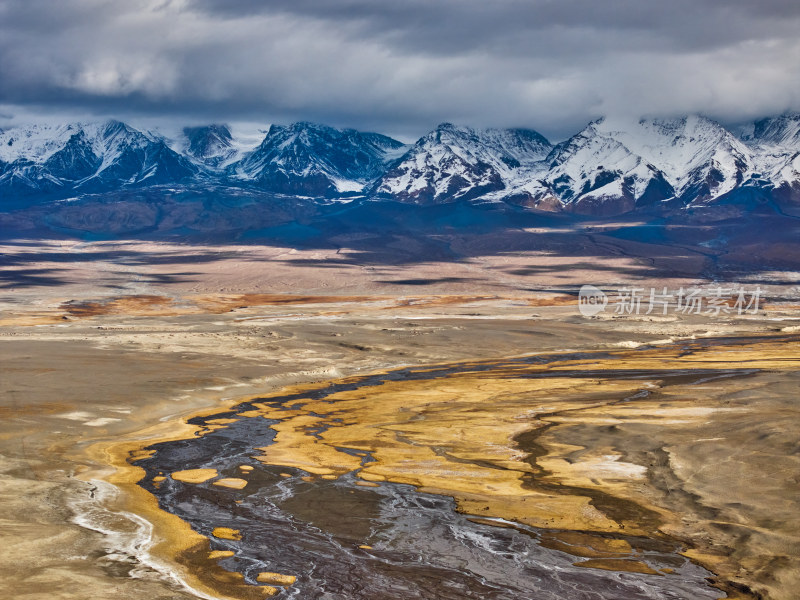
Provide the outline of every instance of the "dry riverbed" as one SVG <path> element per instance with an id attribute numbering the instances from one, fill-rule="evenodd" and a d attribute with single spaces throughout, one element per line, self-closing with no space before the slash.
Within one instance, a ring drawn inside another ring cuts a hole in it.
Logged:
<path id="1" fill-rule="evenodd" d="M 367 396 L 344 392 L 336 400 L 340 412 L 319 418 L 319 407 L 310 401 L 282 416 L 266 401 L 254 408 L 278 422 L 276 443 L 259 451 L 261 464 L 326 481 L 358 473 L 365 490 L 377 482 L 395 482 L 454 499 L 459 512 L 541 529 L 541 545 L 567 553 L 589 570 L 644 571 L 651 568 L 630 544 L 629 537 L 677 540 L 692 559 L 715 574 L 714 582 L 728 597 L 790 599 L 800 583 L 798 504 L 797 405 L 800 316 L 796 306 L 773 303 L 757 314 L 734 319 L 682 316 L 584 319 L 564 293 L 479 293 L 387 294 L 375 289 L 362 293 L 286 296 L 244 290 L 240 293 L 147 289 L 129 293 L 38 298 L 15 296 L 0 315 L 1 394 L 0 459 L 4 552 L 0 558 L 0 594 L 25 599 L 107 597 L 176 598 L 259 595 L 285 584 L 265 575 L 260 589 L 225 573 L 204 582 L 196 577 L 198 565 L 216 565 L 228 555 L 176 557 L 205 539 L 176 517 L 158 509 L 154 497 L 135 483 L 144 473 L 125 453 L 165 440 L 192 437 L 200 426 L 185 423 L 188 415 L 213 415 L 242 401 L 319 388 L 327 382 L 400 368 L 460 364 L 452 375 L 389 383 Z M 504 357 L 565 355 L 543 366 L 512 367 Z M 244 470 L 212 489 L 236 495 L 251 476 Z M 331 449 L 344 445 L 374 454 L 375 461 L 362 469 L 358 458 Z M 307 434 L 322 423 L 328 426 L 320 440 Z M 492 360 L 497 366 L 481 374 L 472 368 Z M 346 418 L 345 428 L 317 421 Z M 619 372 L 639 370 L 640 378 L 620 377 Z M 623 403 L 644 389 L 649 395 Z M 187 485 L 214 486 L 212 479 Z"/>

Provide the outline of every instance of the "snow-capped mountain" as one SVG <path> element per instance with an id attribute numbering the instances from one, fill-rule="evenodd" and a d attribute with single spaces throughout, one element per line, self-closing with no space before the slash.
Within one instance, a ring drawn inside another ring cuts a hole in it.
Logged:
<path id="1" fill-rule="evenodd" d="M 111 120 L 103 123 L 77 123 L 55 126 L 35 126 L 10 129 L 0 133 L 0 187 L 3 195 L 49 193 L 64 191 L 90 192 L 185 181 L 198 175 L 198 169 L 185 157 L 171 150 L 165 141 L 132 128 L 118 121 Z"/>
<path id="2" fill-rule="evenodd" d="M 800 114 L 793 114 L 770 118 L 762 119 L 755 122 L 749 135 L 744 135 L 743 138 L 747 141 L 751 141 L 755 143 L 770 145 L 775 147 L 790 148 L 797 150 L 800 146 Z"/>
<path id="3" fill-rule="evenodd" d="M 538 173 L 528 181 L 521 182 L 514 191 L 519 196 L 526 196 L 534 202 L 534 206 L 544 204 L 551 209 L 563 206 L 575 212 L 586 214 L 609 214 L 626 212 L 638 206 L 646 206 L 672 197 L 675 193 L 661 171 L 645 159 L 634 153 L 614 136 L 603 130 L 601 120 L 590 124 L 583 131 L 557 146 L 541 165 Z"/>
<path id="4" fill-rule="evenodd" d="M 598 124 L 599 130 L 622 143 L 632 152 L 658 168 L 684 205 L 708 202 L 724 196 L 743 184 L 752 174 L 753 167 L 750 152 L 743 142 L 716 122 L 702 116 L 692 116 L 676 119 L 642 119 L 635 123 L 615 122 L 604 120 Z"/>
<path id="5" fill-rule="evenodd" d="M 302 122 L 287 126 L 272 125 L 261 145 L 231 167 L 230 172 L 235 179 L 254 184 L 273 192 L 306 196 L 331 197 L 358 193 L 383 173 L 387 162 L 396 156 L 405 147 L 402 143 L 383 135 L 372 133 L 362 133 L 352 129 L 342 130 L 316 124 Z"/>
<path id="6" fill-rule="evenodd" d="M 781 204 L 800 205 L 800 115 L 785 115 L 779 117 L 764 119 L 755 122 L 750 130 L 746 131 L 743 138 L 753 151 L 755 172 L 753 179 L 771 190 L 771 195 Z"/>
<path id="7" fill-rule="evenodd" d="M 413 204 L 441 204 L 451 202 L 503 202 L 533 209 L 607 216 L 635 210 L 676 210 L 717 205 L 752 206 L 771 203 L 779 210 L 800 215 L 800 114 L 759 120 L 736 135 L 715 121 L 698 116 L 669 119 L 599 119 L 555 147 L 536 131 L 520 129 L 475 129 L 444 123 L 410 146 L 383 135 L 308 123 L 235 133 L 227 125 L 189 126 L 168 136 L 157 131 L 141 130 L 117 121 L 6 128 L 0 134 L 0 206 L 15 206 L 36 200 L 110 192 L 161 185 L 240 190 L 250 194 L 265 194 L 324 199 L 389 200 Z"/>
<path id="8" fill-rule="evenodd" d="M 517 196 L 526 196 L 533 205 L 545 202 L 552 208 L 556 199 L 565 209 L 584 214 L 615 214 L 672 200 L 684 206 L 715 202 L 740 187 L 753 176 L 753 159 L 747 146 L 719 124 L 704 117 L 693 116 L 679 119 L 643 119 L 632 121 L 601 119 L 591 123 L 582 131 L 557 146 L 536 175 L 516 189 Z"/>
<path id="9" fill-rule="evenodd" d="M 502 130 L 498 129 L 479 130 L 443 123 L 432 132 L 423 137 L 382 176 L 371 189 L 378 197 L 390 197 L 402 201 L 418 203 L 439 203 L 462 199 L 473 199 L 506 189 L 516 181 L 527 176 L 538 162 L 546 156 L 552 147 L 546 138 L 534 131 L 519 129 Z"/>
<path id="10" fill-rule="evenodd" d="M 164 139 L 174 151 L 185 156 L 204 171 L 209 172 L 218 177 L 227 174 L 232 165 L 239 162 L 262 143 L 267 130 L 260 128 L 233 128 L 226 124 L 204 125 L 162 129 L 149 133 L 155 137 Z"/>
<path id="11" fill-rule="evenodd" d="M 79 189 L 97 185 L 104 189 L 117 185 L 121 182 L 125 185 L 150 185 L 186 181 L 199 174 L 198 169 L 185 157 L 170 149 L 165 140 L 156 138 L 118 121 L 110 121 L 97 130 L 93 146 L 95 153 L 102 161 L 96 173 L 80 184 Z"/>
<path id="12" fill-rule="evenodd" d="M 231 161 L 238 153 L 229 127 L 225 125 L 212 124 L 207 126 L 187 127 L 183 129 L 186 144 L 185 151 L 188 156 L 210 167 L 217 167 Z"/>

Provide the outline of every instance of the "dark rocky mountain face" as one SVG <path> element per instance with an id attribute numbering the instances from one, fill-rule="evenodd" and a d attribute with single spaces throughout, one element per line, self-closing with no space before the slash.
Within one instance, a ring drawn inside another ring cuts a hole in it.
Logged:
<path id="1" fill-rule="evenodd" d="M 13 163 L 5 163 L 0 166 L 0 206 L 17 205 L 19 201 L 35 201 L 43 197 L 48 199 L 54 194 L 62 193 L 65 188 L 64 183 L 51 176 L 45 167 L 26 160 L 20 160 Z"/>
<path id="2" fill-rule="evenodd" d="M 184 128 L 183 133 L 186 138 L 187 144 L 186 153 L 191 157 L 211 167 L 217 167 L 236 156 L 236 150 L 233 145 L 233 139 L 230 129 L 225 125 L 213 124 L 206 126 Z"/>
<path id="3" fill-rule="evenodd" d="M 164 140 L 145 134 L 118 121 L 110 121 L 100 124 L 73 124 L 56 128 L 32 128 L 28 130 L 2 132 L 5 139 L 5 152 L 12 160 L 4 161 L 0 181 L 0 200 L 13 205 L 20 196 L 34 199 L 46 199 L 58 195 L 71 195 L 92 192 L 112 192 L 123 188 L 185 182 L 198 178 L 199 170 L 189 159 L 172 150 Z"/>
<path id="4" fill-rule="evenodd" d="M 287 127 L 272 126 L 262 144 L 230 169 L 236 179 L 245 182 L 253 182 L 263 189 L 273 192 L 325 198 L 350 195 L 361 192 L 365 185 L 375 179 L 384 171 L 386 162 L 396 150 L 404 146 L 400 142 L 378 134 L 363 134 L 351 129 L 342 130 L 308 123 L 297 123 Z"/>
<path id="5" fill-rule="evenodd" d="M 782 115 L 784 116 L 763 119 L 759 120 L 754 123 L 753 132 L 750 139 L 759 143 L 766 143 L 787 146 L 794 146 L 796 149 L 800 144 L 800 115 Z"/>
<path id="6" fill-rule="evenodd" d="M 98 171 L 102 163 L 102 158 L 95 153 L 85 131 L 80 131 L 70 137 L 66 145 L 48 158 L 43 164 L 44 169 L 53 177 L 66 182 L 76 182 L 88 178 Z"/>
<path id="7" fill-rule="evenodd" d="M 81 184 L 80 189 L 95 191 L 102 189 L 112 189 L 117 185 L 155 185 L 169 183 L 176 183 L 192 179 L 199 171 L 188 159 L 169 148 L 164 140 L 154 139 L 120 122 L 111 121 L 103 129 L 99 138 L 104 150 L 104 164 L 95 175 Z"/>
<path id="8" fill-rule="evenodd" d="M 751 132 L 747 132 L 743 138 L 753 150 L 756 158 L 754 167 L 756 172 L 751 181 L 742 186 L 742 194 L 748 194 L 747 199 L 757 198 L 760 203 L 774 201 L 782 212 L 794 215 L 800 215 L 800 115 L 795 114 L 759 120 L 755 122 Z"/>

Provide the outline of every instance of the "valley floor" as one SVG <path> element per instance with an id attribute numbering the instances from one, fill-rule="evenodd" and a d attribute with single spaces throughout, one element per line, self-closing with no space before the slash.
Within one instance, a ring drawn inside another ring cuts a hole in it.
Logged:
<path id="1" fill-rule="evenodd" d="M 569 268 L 557 258 L 501 255 L 468 263 L 361 266 L 337 260 L 337 252 L 300 252 L 281 248 L 88 245 L 55 240 L 48 246 L 15 244 L 7 259 L 33 252 L 36 258 L 4 270 L 0 309 L 0 466 L 4 551 L 0 557 L 0 594 L 23 599 L 109 597 L 169 598 L 262 593 L 228 580 L 198 581 L 190 563 L 177 563 L 174 549 L 159 543 L 182 531 L 133 483 L 117 450 L 193 435 L 187 415 L 218 412 L 243 400 L 274 395 L 287 386 L 304 386 L 401 367 L 490 360 L 527 355 L 587 351 L 586 364 L 569 364 L 576 387 L 538 398 L 535 402 L 551 404 L 547 432 L 524 449 L 520 431 L 497 428 L 498 441 L 528 453 L 531 472 L 578 513 L 543 516 L 488 497 L 467 497 L 457 483 L 423 479 L 414 483 L 455 498 L 469 514 L 469 502 L 487 501 L 488 516 L 516 520 L 542 529 L 549 547 L 573 553 L 576 562 L 594 558 L 601 569 L 627 568 L 615 544 L 602 546 L 625 526 L 639 536 L 677 540 L 691 558 L 715 574 L 714 582 L 728 597 L 790 599 L 800 582 L 800 510 L 797 497 L 798 379 L 800 371 L 800 310 L 793 289 L 778 280 L 760 281 L 770 299 L 753 315 L 720 317 L 678 314 L 581 317 L 573 293 L 583 283 L 636 281 L 641 287 L 691 285 L 700 281 L 649 275 L 642 263 L 626 257 Z M 738 369 L 738 378 L 669 383 L 652 373 L 640 381 L 658 391 L 631 407 L 592 402 L 566 415 L 557 405 L 595 396 L 580 387 L 597 381 L 604 394 L 628 396 L 635 391 L 596 371 L 615 369 Z M 307 459 L 303 445 L 283 449 L 274 466 Z M 399 466 L 384 463 L 380 477 L 409 483 Z M 359 404 L 352 413 L 367 427 L 375 416 Z M 481 389 L 464 380 L 464 395 Z M 502 411 L 483 420 L 514 418 Z M 499 376 L 492 393 L 503 397 Z M 525 264 L 539 267 L 525 274 Z"/>

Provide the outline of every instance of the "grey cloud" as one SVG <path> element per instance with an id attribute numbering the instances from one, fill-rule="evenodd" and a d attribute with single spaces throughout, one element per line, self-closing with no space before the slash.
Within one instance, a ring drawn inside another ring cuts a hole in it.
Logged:
<path id="1" fill-rule="evenodd" d="M 596 0 L 496 0 L 489 2 L 455 0 L 388 2 L 375 2 L 371 0 L 344 0 L 337 2 L 320 2 L 316 0 L 276 0 L 266 3 L 256 0 L 233 2 L 226 0 L 195 0 L 194 6 L 211 14 L 231 18 L 254 15 L 285 14 L 343 25 L 358 31 L 363 36 L 380 38 L 404 51 L 412 52 L 420 50 L 460 53 L 471 48 L 490 48 L 515 53 L 524 48 L 539 48 L 565 34 L 599 31 L 603 35 L 591 36 L 603 46 L 625 48 L 638 45 L 644 41 L 675 49 L 719 47 L 753 37 L 792 34 L 800 16 L 800 6 L 797 2 L 769 0 L 755 3 L 750 0 L 672 0 L 668 3 L 633 0 L 600 1 Z M 575 49 L 581 54 L 594 41 L 585 37 Z M 564 43 L 558 53 L 569 52 L 573 46 Z"/>
<path id="2" fill-rule="evenodd" d="M 119 115 L 270 121 L 313 120 L 414 136 L 445 120 L 480 125 L 534 127 L 555 138 L 574 132 L 590 119 L 605 114 L 662 115 L 699 112 L 731 122 L 800 108 L 800 4 L 795 1 L 706 0 L 655 2 L 636 0 L 483 0 L 407 0 L 401 3 L 366 0 L 130 0 L 124 3 L 101 0 L 0 0 L 0 104 L 44 111 L 66 110 Z"/>

